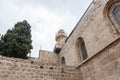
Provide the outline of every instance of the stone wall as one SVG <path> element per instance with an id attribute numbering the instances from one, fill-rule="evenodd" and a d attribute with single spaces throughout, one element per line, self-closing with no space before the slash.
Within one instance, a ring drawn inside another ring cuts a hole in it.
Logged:
<path id="1" fill-rule="evenodd" d="M 83 39 L 85 43 L 88 56 L 88 58 L 94 55 L 95 54 L 96 54 L 103 49 L 108 45 L 110 44 L 120 36 L 120 35 L 116 34 L 113 33 L 116 32 L 112 30 L 112 25 L 108 25 L 109 23 L 108 24 L 105 18 L 104 19 L 104 14 L 103 12 L 106 5 L 109 0 L 95 0 L 95 2 L 91 3 L 91 4 L 88 10 L 87 11 L 78 23 L 69 37 L 66 42 L 66 43 L 62 49 L 59 55 L 60 55 L 60 60 L 61 62 L 61 57 L 65 57 L 66 65 L 73 66 L 75 66 L 84 61 L 80 58 L 82 57 L 81 55 L 82 53 L 80 51 L 80 46 L 77 44 L 79 44 L 78 39 L 81 38 Z"/>
<path id="2" fill-rule="evenodd" d="M 120 38 L 118 39 L 113 43 L 101 51 L 97 54 L 87 60 L 79 65 L 79 67 L 78 67 L 82 77 L 81 76 L 81 80 L 119 80 L 120 78 Z"/>
<path id="3" fill-rule="evenodd" d="M 44 50 L 40 50 L 39 54 L 40 56 L 39 57 L 39 61 L 43 63 L 56 64 L 58 64 L 58 55 L 56 53 Z"/>
<path id="4" fill-rule="evenodd" d="M 35 59 L 34 61 L 32 60 L 28 60 L 18 59 L 12 58 L 0 57 L 0 80 L 79 80 L 79 72 L 74 68 L 76 67 L 71 67 L 63 65 L 48 64 L 40 63 L 39 60 Z"/>

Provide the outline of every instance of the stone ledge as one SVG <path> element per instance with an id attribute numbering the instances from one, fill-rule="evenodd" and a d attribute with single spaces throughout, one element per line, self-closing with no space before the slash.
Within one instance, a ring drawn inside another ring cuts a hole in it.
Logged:
<path id="1" fill-rule="evenodd" d="M 97 53 L 88 58 L 79 64 L 76 68 L 77 69 L 84 64 L 92 59 L 94 59 L 94 57 L 101 53 L 102 54 L 101 52 L 108 48 L 113 47 L 111 46 L 115 45 L 120 42 L 120 37 L 118 37 L 118 38 L 114 40 L 111 44 L 108 45 L 103 49 Z"/>

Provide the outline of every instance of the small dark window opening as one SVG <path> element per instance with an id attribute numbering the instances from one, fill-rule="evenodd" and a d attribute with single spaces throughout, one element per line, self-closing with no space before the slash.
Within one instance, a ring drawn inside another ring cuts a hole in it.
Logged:
<path id="1" fill-rule="evenodd" d="M 53 70 L 53 67 L 48 68 L 52 70 Z"/>
<path id="2" fill-rule="evenodd" d="M 87 52 L 84 41 L 82 41 L 81 46 L 80 45 L 82 54 L 83 60 L 84 60 L 88 57 Z"/>
<path id="3" fill-rule="evenodd" d="M 114 9 L 113 8 L 112 14 L 119 25 L 120 25 L 120 5 L 113 5 Z"/>
<path id="4" fill-rule="evenodd" d="M 31 61 L 31 64 L 35 63 L 33 62 L 35 61 Z"/>
<path id="5" fill-rule="evenodd" d="M 40 69 L 43 69 L 43 66 L 40 66 Z"/>
<path id="6" fill-rule="evenodd" d="M 65 58 L 63 56 L 61 62 L 63 64 L 65 64 Z"/>

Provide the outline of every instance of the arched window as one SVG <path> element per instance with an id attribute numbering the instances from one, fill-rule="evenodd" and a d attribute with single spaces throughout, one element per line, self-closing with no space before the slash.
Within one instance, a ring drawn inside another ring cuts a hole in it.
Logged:
<path id="1" fill-rule="evenodd" d="M 62 62 L 60 63 L 65 65 L 65 59 L 66 58 L 62 57 L 61 61 Z"/>
<path id="2" fill-rule="evenodd" d="M 78 38 L 77 44 L 78 46 L 77 45 L 78 49 L 77 47 L 78 53 L 77 57 L 78 56 L 80 60 L 80 62 L 86 59 L 88 58 L 86 57 L 88 57 L 86 48 L 84 40 L 82 38 Z"/>
<path id="3" fill-rule="evenodd" d="M 120 0 L 109 0 L 104 9 L 103 13 L 105 21 L 108 26 L 108 27 L 112 32 L 116 34 L 120 34 Z"/>

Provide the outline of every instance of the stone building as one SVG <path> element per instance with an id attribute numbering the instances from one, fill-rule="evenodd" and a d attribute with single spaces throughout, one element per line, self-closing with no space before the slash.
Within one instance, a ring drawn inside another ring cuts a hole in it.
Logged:
<path id="1" fill-rule="evenodd" d="M 120 80 L 120 0 L 94 0 L 90 5 L 83 16 L 82 17 L 76 25 L 71 34 L 67 37 L 64 30 L 61 29 L 56 36 L 56 44 L 54 49 L 53 52 L 46 51 L 42 50 L 40 50 L 40 57 L 37 59 L 21 60 L 23 59 L 14 59 L 2 57 L 0 57 L 0 80 Z"/>

